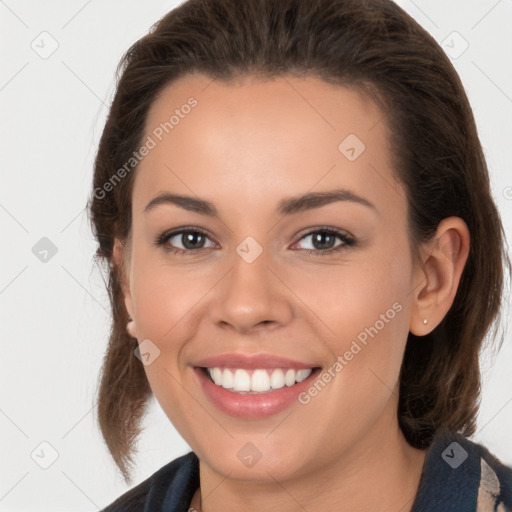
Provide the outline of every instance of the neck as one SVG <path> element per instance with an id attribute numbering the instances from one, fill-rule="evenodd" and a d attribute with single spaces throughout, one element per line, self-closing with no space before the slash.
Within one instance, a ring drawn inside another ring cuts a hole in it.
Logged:
<path id="1" fill-rule="evenodd" d="M 418 450 L 408 445 L 398 426 L 390 435 L 391 428 L 370 443 L 365 439 L 347 455 L 324 466 L 323 469 L 305 477 L 278 482 L 258 483 L 233 480 L 217 474 L 200 460 L 200 487 L 192 499 L 190 512 L 227 512 L 241 510 L 252 512 L 263 510 L 279 512 L 296 512 L 298 508 L 309 511 L 334 510 L 345 512 L 356 510 L 379 510 L 383 512 L 410 512 L 417 493 L 426 455 L 426 450 Z"/>

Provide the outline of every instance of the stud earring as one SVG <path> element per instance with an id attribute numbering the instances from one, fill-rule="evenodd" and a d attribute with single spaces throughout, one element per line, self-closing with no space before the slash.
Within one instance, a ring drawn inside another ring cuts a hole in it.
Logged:
<path id="1" fill-rule="evenodd" d="M 428 322 L 426 318 L 424 320 L 423 318 L 423 323 L 425 326 Z"/>
<path id="2" fill-rule="evenodd" d="M 135 333 L 135 324 L 134 320 L 130 319 L 128 323 L 126 325 L 126 329 L 129 334 L 134 338 L 136 338 Z"/>

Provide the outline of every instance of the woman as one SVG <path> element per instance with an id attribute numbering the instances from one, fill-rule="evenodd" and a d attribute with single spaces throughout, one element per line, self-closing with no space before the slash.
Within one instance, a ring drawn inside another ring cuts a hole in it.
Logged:
<path id="1" fill-rule="evenodd" d="M 124 55 L 118 86 L 98 150 L 89 210 L 101 257 L 108 265 L 113 324 L 99 391 L 99 423 L 108 448 L 128 482 L 134 445 L 148 400 L 153 395 L 193 451 L 173 461 L 110 505 L 105 511 L 266 510 L 503 511 L 512 509 L 512 470 L 467 437 L 475 432 L 480 384 L 478 356 L 484 337 L 500 314 L 506 258 L 502 225 L 490 192 L 488 174 L 470 106 L 458 76 L 440 47 L 419 25 L 390 0 L 326 0 L 189 0 L 168 14 Z"/>

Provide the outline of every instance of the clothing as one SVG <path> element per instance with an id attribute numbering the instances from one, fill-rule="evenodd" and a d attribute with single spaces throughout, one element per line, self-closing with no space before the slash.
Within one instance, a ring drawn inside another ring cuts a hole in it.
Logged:
<path id="1" fill-rule="evenodd" d="M 512 512 L 512 468 L 504 465 L 483 446 L 472 441 L 457 433 L 445 431 L 436 436 L 427 453 L 416 498 L 411 512 Z M 126 493 L 101 512 L 188 512 L 192 498 L 199 485 L 199 460 L 193 451 L 185 455 L 177 458 L 157 471 L 150 477 Z"/>

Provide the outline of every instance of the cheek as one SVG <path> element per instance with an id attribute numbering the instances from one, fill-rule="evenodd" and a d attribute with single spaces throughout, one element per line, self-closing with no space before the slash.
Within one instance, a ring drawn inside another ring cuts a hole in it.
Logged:
<path id="1" fill-rule="evenodd" d="M 153 390 L 156 396 L 170 395 L 166 398 L 173 401 L 175 396 L 168 391 L 179 385 L 173 376 L 179 380 L 186 363 L 184 355 L 190 341 L 195 339 L 201 316 L 205 315 L 205 304 L 209 297 L 208 292 L 213 289 L 219 278 L 218 273 L 211 270 L 166 264 L 165 259 L 152 251 L 141 249 L 134 254 L 132 262 L 131 290 L 139 342 L 149 340 L 158 348 L 154 349 L 158 355 L 151 364 L 144 367 Z"/>
<path id="2" fill-rule="evenodd" d="M 190 273 L 167 266 L 152 255 L 143 254 L 142 250 L 134 262 L 131 289 L 140 348 L 142 353 L 142 343 L 152 342 L 148 345 L 155 355 L 150 364 L 145 364 L 144 369 L 150 385 L 155 397 L 178 430 L 187 432 L 182 411 L 188 408 L 186 401 L 188 395 L 183 393 L 181 357 L 183 348 L 194 335 L 194 330 L 190 319 L 194 317 L 194 305 L 204 293 L 199 288 L 200 281 Z"/>
<path id="3" fill-rule="evenodd" d="M 397 380 L 408 335 L 412 295 L 411 290 L 412 266 L 407 249 L 407 243 L 405 239 L 403 243 L 399 243 L 379 246 L 379 250 L 368 254 L 366 258 L 344 268 L 335 269 L 319 279 L 303 283 L 302 296 L 309 297 L 308 303 L 321 321 L 323 337 L 334 360 L 341 355 L 346 363 L 344 373 L 353 381 L 362 381 L 366 379 L 369 387 L 373 382 L 378 385 L 378 379 L 368 370 L 372 370 L 386 385 L 392 388 Z"/>
<path id="4" fill-rule="evenodd" d="M 208 279 L 201 275 L 199 268 L 193 269 L 183 267 L 166 265 L 165 260 L 161 255 L 148 251 L 141 250 L 134 256 L 131 279 L 131 290 L 138 330 L 140 336 L 162 340 L 172 338 L 174 333 L 182 328 L 182 324 L 190 314 L 194 314 L 194 306 L 205 293 L 205 289 L 208 285 Z"/>
<path id="5" fill-rule="evenodd" d="M 411 269 L 406 259 L 398 260 L 391 254 L 387 256 L 381 252 L 378 258 L 369 257 L 364 261 L 344 266 L 332 267 L 324 272 L 318 272 L 314 279 L 295 279 L 295 290 L 301 290 L 297 294 L 306 298 L 307 305 L 312 309 L 326 327 L 326 331 L 338 338 L 352 338 L 375 324 L 382 330 L 381 315 L 386 326 L 399 323 L 404 320 L 405 314 L 397 314 L 397 309 L 404 310 L 411 298 Z"/>

